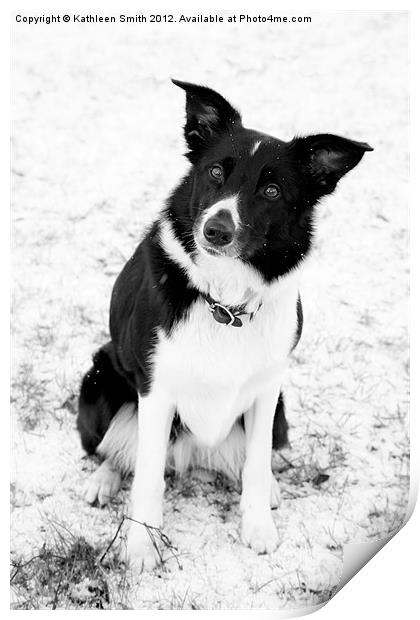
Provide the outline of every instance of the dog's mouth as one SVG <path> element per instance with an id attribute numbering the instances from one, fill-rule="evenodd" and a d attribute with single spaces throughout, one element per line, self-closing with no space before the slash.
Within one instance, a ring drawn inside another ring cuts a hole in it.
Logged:
<path id="1" fill-rule="evenodd" d="M 218 246 L 208 242 L 205 238 L 203 234 L 199 232 L 194 232 L 194 240 L 198 251 L 206 255 L 209 255 L 214 257 L 218 257 L 239 258 L 240 254 L 238 243 L 234 240 L 228 244 L 223 246 Z"/>

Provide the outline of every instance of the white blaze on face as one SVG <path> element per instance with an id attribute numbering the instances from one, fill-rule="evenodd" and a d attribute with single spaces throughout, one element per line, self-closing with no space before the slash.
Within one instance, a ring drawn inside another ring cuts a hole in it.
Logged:
<path id="1" fill-rule="evenodd" d="M 257 141 L 256 141 L 251 149 L 250 154 L 252 156 L 254 155 L 260 146 L 262 142 L 263 141 L 259 140 Z"/>
<path id="2" fill-rule="evenodd" d="M 207 210 L 205 212 L 201 228 L 203 230 L 206 223 L 211 217 L 216 216 L 219 211 L 227 211 L 231 214 L 233 222 L 236 229 L 240 223 L 238 208 L 238 199 L 239 195 L 236 194 L 229 197 L 219 201 L 214 204 Z"/>

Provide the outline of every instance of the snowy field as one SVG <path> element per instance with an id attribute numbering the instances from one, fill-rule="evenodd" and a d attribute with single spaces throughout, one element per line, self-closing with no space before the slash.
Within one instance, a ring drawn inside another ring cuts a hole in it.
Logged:
<path id="1" fill-rule="evenodd" d="M 264 26 L 94 25 L 14 27 L 13 223 L 14 303 L 13 309 L 12 602 L 14 608 L 278 609 L 315 604 L 330 598 L 341 577 L 343 543 L 378 540 L 401 525 L 407 504 L 409 446 L 407 420 L 408 381 L 407 316 L 408 275 L 407 184 L 407 19 L 403 13 L 313 14 L 313 23 Z M 181 130 L 184 114 L 184 94 L 169 83 L 169 77 L 209 84 L 242 110 L 244 124 L 288 140 L 296 133 L 332 132 L 370 143 L 375 148 L 318 209 L 317 241 L 303 277 L 304 332 L 284 382 L 291 446 L 272 458 L 284 501 L 273 514 L 283 542 L 272 556 L 257 556 L 239 542 L 239 490 L 220 478 L 206 482 L 193 478 L 168 481 L 164 504 L 165 532 L 176 549 L 166 549 L 164 565 L 151 574 L 133 575 L 118 562 L 118 539 L 110 545 L 124 514 L 130 481 L 108 508 L 91 508 L 81 497 L 82 485 L 97 464 L 84 456 L 74 427 L 77 388 L 94 350 L 108 339 L 108 304 L 114 280 L 167 195 L 186 168 Z"/>

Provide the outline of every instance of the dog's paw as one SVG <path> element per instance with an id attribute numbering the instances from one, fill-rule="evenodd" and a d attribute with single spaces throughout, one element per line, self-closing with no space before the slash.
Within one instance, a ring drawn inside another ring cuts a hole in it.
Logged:
<path id="1" fill-rule="evenodd" d="M 130 568 L 135 573 L 140 573 L 144 571 L 152 571 L 161 561 L 161 557 L 158 548 L 158 540 L 154 529 L 148 529 L 143 525 L 139 523 L 131 523 L 128 531 L 126 548 L 122 552 L 122 559 Z"/>
<path id="2" fill-rule="evenodd" d="M 281 502 L 281 493 L 279 485 L 274 475 L 272 475 L 271 490 L 271 497 L 270 502 L 271 508 L 277 508 L 280 506 Z"/>
<path id="3" fill-rule="evenodd" d="M 88 503 L 93 504 L 98 500 L 98 503 L 102 506 L 108 503 L 113 496 L 118 492 L 121 484 L 121 475 L 109 462 L 104 461 L 100 466 L 90 477 L 86 482 L 84 486 L 83 493 L 85 499 Z"/>
<path id="4" fill-rule="evenodd" d="M 279 546 L 279 535 L 276 527 L 270 513 L 264 514 L 245 513 L 242 518 L 242 529 L 241 536 L 243 543 L 252 549 L 258 554 L 271 553 Z"/>

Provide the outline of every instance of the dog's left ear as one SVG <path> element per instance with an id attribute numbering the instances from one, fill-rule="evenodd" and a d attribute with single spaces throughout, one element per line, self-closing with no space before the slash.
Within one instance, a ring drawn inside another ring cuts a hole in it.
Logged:
<path id="1" fill-rule="evenodd" d="M 321 134 L 300 138 L 295 138 L 290 145 L 295 158 L 304 173 L 309 176 L 310 184 L 315 192 L 321 196 L 332 192 L 340 179 L 358 164 L 366 151 L 373 151 L 372 147 L 367 143 L 355 141 L 331 134 Z"/>
<path id="2" fill-rule="evenodd" d="M 215 136 L 225 130 L 232 130 L 233 126 L 241 124 L 241 118 L 239 112 L 232 107 L 229 102 L 222 97 L 219 93 L 209 88 L 193 84 L 172 79 L 172 82 L 186 92 L 186 123 L 184 129 L 184 133 L 187 144 L 191 152 L 189 158 L 194 160 L 194 155 L 200 154 L 201 150 L 206 147 Z"/>

